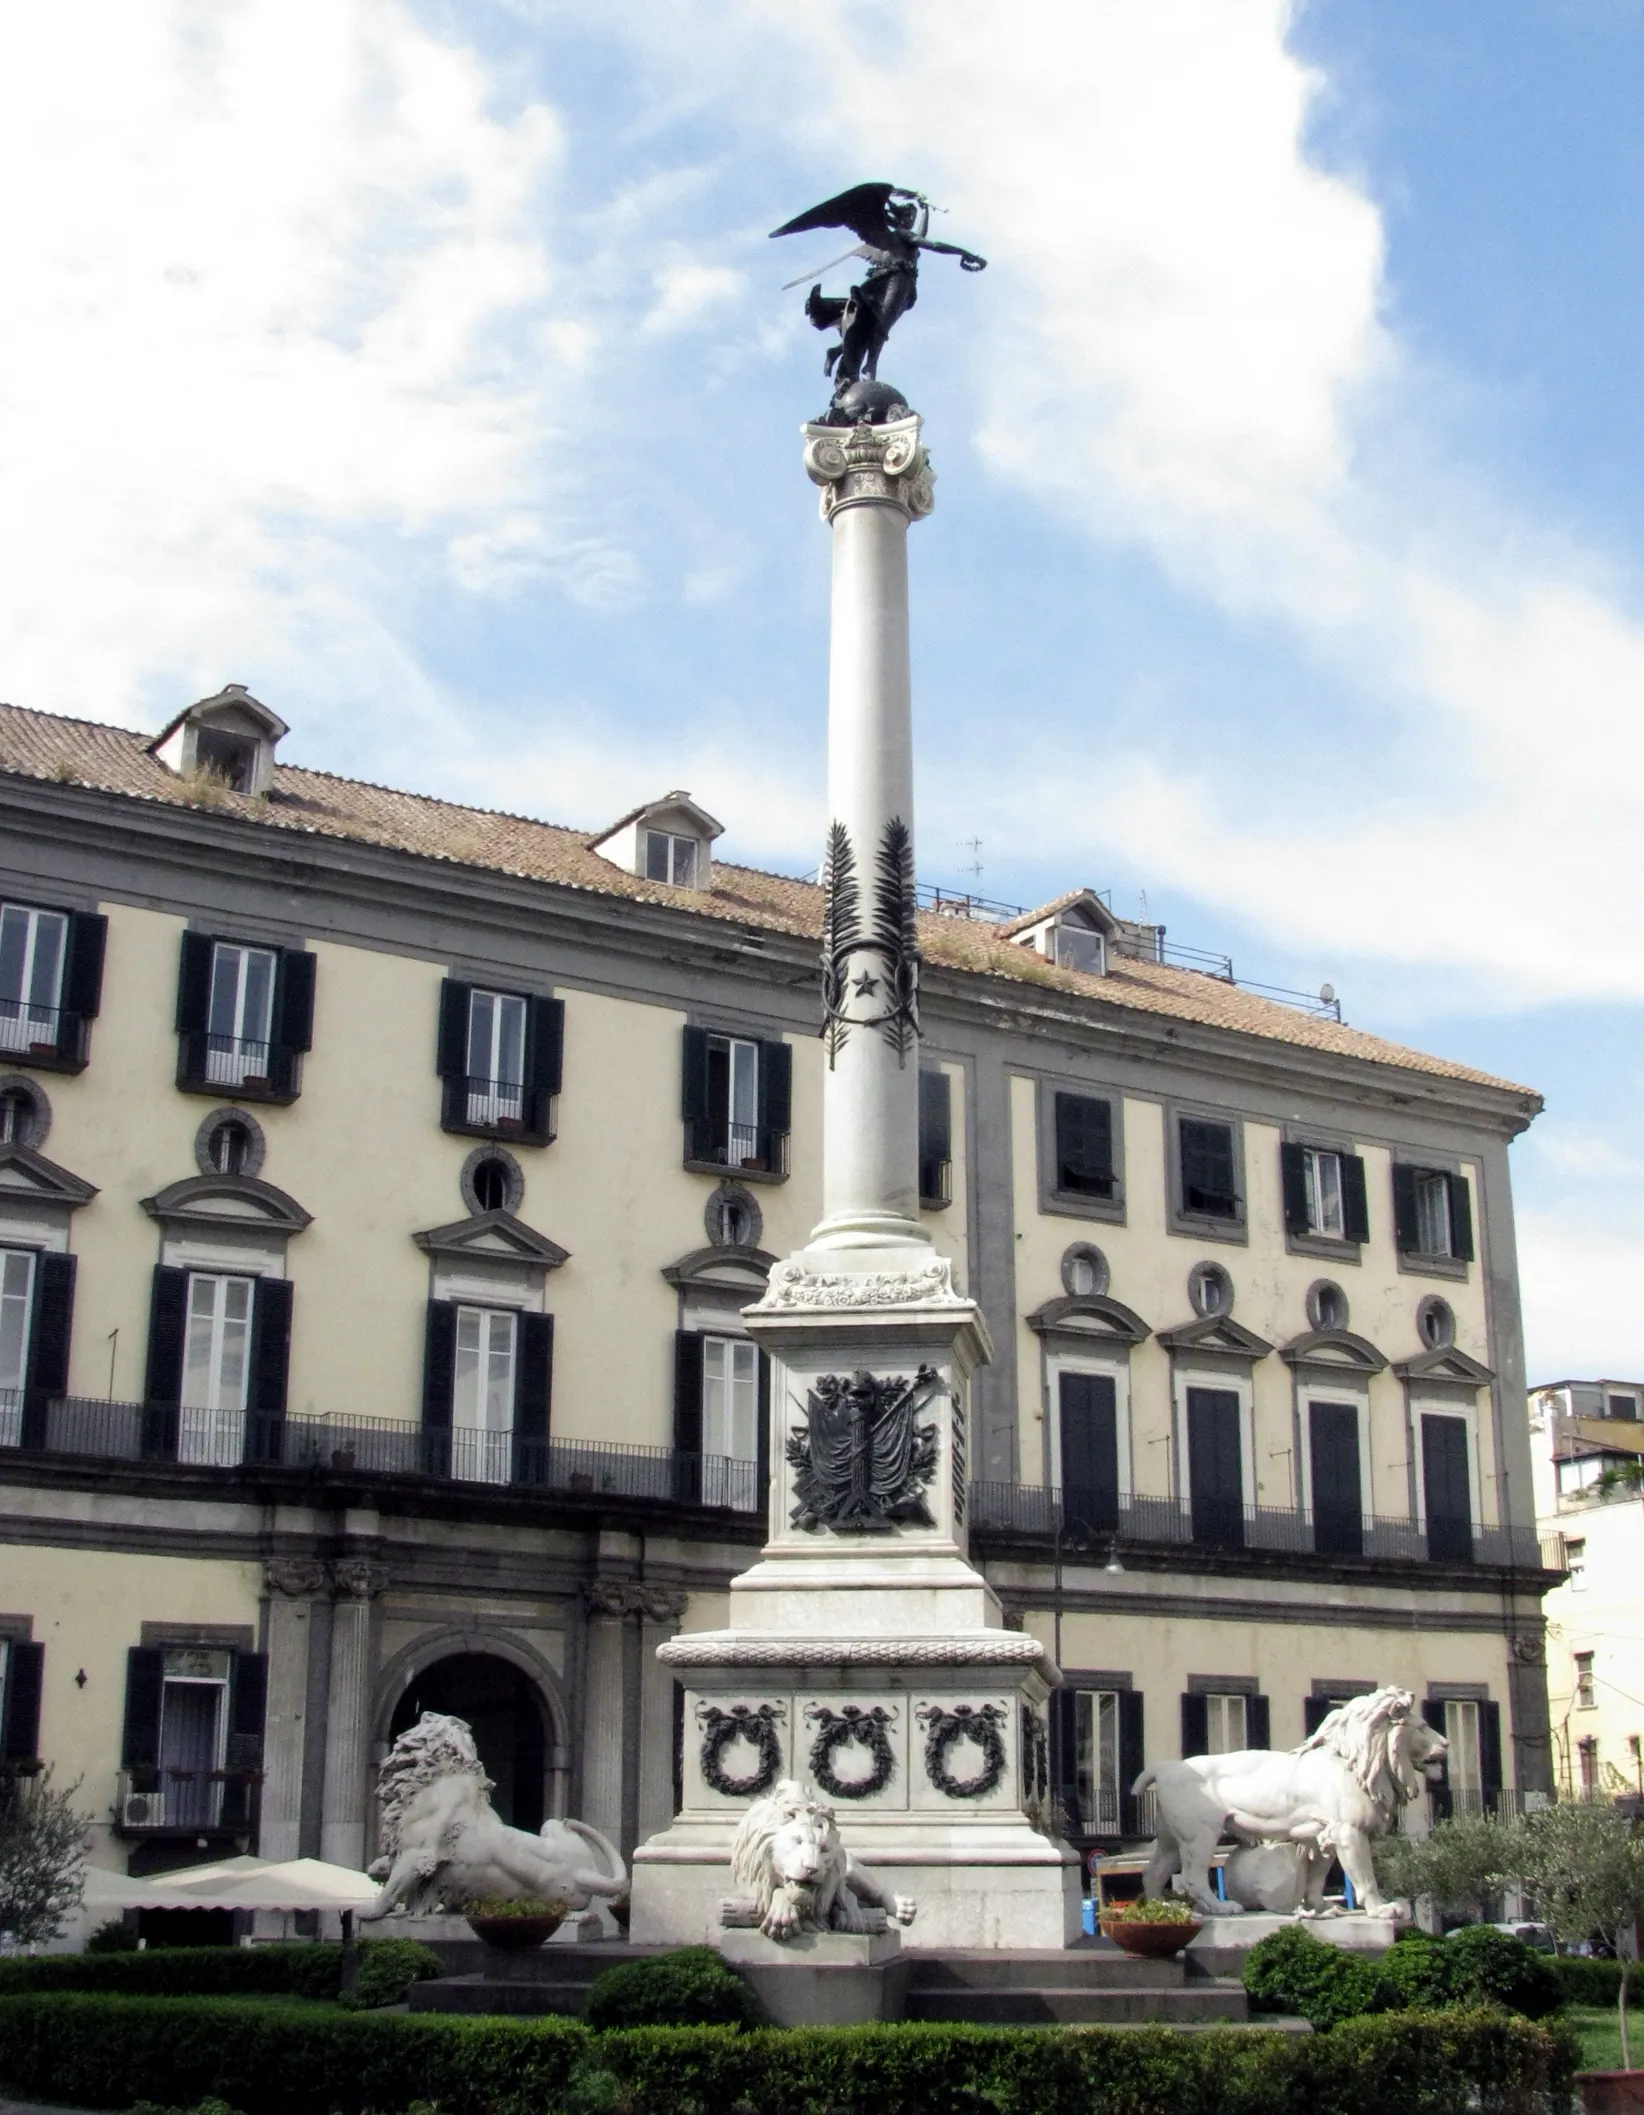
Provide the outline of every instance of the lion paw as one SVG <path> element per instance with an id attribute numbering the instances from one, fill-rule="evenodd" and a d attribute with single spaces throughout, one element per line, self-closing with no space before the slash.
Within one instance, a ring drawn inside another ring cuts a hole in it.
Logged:
<path id="1" fill-rule="evenodd" d="M 917 1915 L 917 1904 L 913 1898 L 903 1895 L 898 1895 L 893 1898 L 892 1914 L 896 1922 L 904 1926 L 911 1925 Z"/>

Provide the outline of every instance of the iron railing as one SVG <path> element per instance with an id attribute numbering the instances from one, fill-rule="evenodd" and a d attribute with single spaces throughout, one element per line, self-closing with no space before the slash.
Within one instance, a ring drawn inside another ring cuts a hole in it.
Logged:
<path id="1" fill-rule="evenodd" d="M 1055 1544 L 1059 1537 L 1066 1552 L 1091 1543 L 1102 1550 L 1109 1542 L 1207 1547 L 1410 1562 L 1443 1561 L 1540 1569 L 1540 1546 L 1533 1528 L 1420 1522 L 1395 1516 L 1364 1516 L 1355 1521 L 1293 1508 L 1242 1507 L 1225 1502 L 1192 1506 L 1167 1497 L 1125 1496 L 995 1482 L 977 1482 L 970 1486 L 970 1519 L 973 1530 L 1016 1535 Z"/>
<path id="2" fill-rule="evenodd" d="M 686 1121 L 686 1159 L 693 1163 L 756 1173 L 785 1174 L 787 1170 L 788 1133 L 770 1127 L 730 1122 L 711 1116 Z"/>
<path id="3" fill-rule="evenodd" d="M 299 1055 L 284 1045 L 266 1039 L 237 1037 L 201 1030 L 183 1031 L 179 1046 L 179 1078 L 189 1088 L 218 1087 L 242 1098 L 280 1101 L 294 1099 Z"/>
<path id="4" fill-rule="evenodd" d="M 42 1006 L 22 998 L 0 999 L 0 1052 L 56 1054 L 65 1042 L 65 1032 L 78 1018 L 55 1006 Z"/>
<path id="5" fill-rule="evenodd" d="M 278 1416 L 228 1411 L 202 1412 L 165 1404 L 60 1398 L 47 1403 L 42 1443 L 19 1451 L 108 1460 L 170 1462 L 207 1468 L 272 1467 L 346 1476 L 377 1475 L 665 1501 L 753 1513 L 764 1503 L 757 1462 L 664 1448 L 440 1428 L 383 1419 Z"/>

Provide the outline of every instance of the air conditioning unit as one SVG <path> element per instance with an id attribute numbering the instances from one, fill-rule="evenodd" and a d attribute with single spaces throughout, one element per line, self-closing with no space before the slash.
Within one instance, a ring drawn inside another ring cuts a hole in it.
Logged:
<path id="1" fill-rule="evenodd" d="M 162 1792 L 126 1793 L 121 1806 L 121 1823 L 125 1828 L 150 1828 L 163 1826 L 165 1819 L 165 1796 Z"/>

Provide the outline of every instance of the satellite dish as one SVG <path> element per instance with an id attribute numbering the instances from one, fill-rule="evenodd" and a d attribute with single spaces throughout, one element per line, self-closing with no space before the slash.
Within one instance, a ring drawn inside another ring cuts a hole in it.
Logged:
<path id="1" fill-rule="evenodd" d="M 1334 1003 L 1336 996 L 1333 986 L 1327 982 L 1321 988 L 1319 995 L 1320 1001 L 1327 1005 Z"/>

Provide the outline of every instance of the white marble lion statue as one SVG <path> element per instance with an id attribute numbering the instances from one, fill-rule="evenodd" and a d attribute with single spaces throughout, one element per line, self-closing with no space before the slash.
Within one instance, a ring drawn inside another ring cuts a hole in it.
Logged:
<path id="1" fill-rule="evenodd" d="M 840 1838 L 832 1809 L 795 1780 L 783 1780 L 747 1810 L 734 1840 L 731 1857 L 733 1879 L 748 1892 L 746 1899 L 726 1903 L 726 1921 L 752 1920 L 773 1940 L 788 1940 L 803 1931 L 865 1933 L 884 1928 L 875 1910 L 903 1925 L 913 1922 L 917 1907 L 911 1898 L 895 1895 L 849 1855 Z"/>
<path id="2" fill-rule="evenodd" d="M 383 1853 L 368 1872 L 383 1883 L 377 1902 L 360 1913 L 365 1920 L 377 1920 L 396 1910 L 413 1915 L 460 1909 L 470 1898 L 539 1898 L 562 1901 L 570 1911 L 585 1909 L 594 1895 L 619 1896 L 628 1890 L 628 1875 L 618 1852 L 600 1833 L 583 1822 L 548 1820 L 536 1836 L 503 1823 L 490 1804 L 491 1781 L 484 1773 L 469 1726 L 456 1717 L 425 1711 L 418 1722 L 399 1737 L 381 1769 L 377 1796 L 381 1810 Z"/>
<path id="3" fill-rule="evenodd" d="M 1152 1786 L 1157 1792 L 1158 1830 L 1144 1878 L 1145 1893 L 1161 1897 L 1179 1871 L 1181 1888 L 1203 1915 L 1240 1914 L 1245 1907 L 1273 1906 L 1290 1898 L 1299 1915 L 1327 1915 L 1322 1894 L 1331 1858 L 1338 1858 L 1364 1911 L 1380 1916 L 1409 1916 L 1408 1905 L 1384 1899 L 1377 1884 L 1370 1846 L 1395 1828 L 1401 1807 L 1413 1800 L 1443 1765 L 1448 1743 L 1424 1722 L 1409 1691 L 1385 1686 L 1332 1710 L 1313 1735 L 1292 1751 L 1250 1750 L 1165 1762 L 1142 1771 L 1133 1788 L 1137 1796 Z M 1289 1881 L 1280 1859 L 1235 1853 L 1226 1874 L 1231 1899 L 1220 1901 L 1211 1884 L 1209 1863 L 1224 1834 L 1247 1846 L 1289 1848 L 1295 1879 Z"/>

